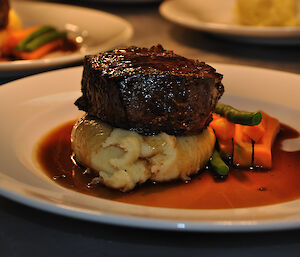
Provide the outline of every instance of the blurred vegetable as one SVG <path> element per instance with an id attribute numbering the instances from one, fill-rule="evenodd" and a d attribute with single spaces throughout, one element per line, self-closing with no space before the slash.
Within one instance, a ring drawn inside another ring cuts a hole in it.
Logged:
<path id="1" fill-rule="evenodd" d="M 56 40 L 48 42 L 48 43 L 42 45 L 34 50 L 30 52 L 21 51 L 17 53 L 16 54 L 16 55 L 25 60 L 34 60 L 39 59 L 49 53 L 56 49 L 60 48 L 63 44 L 63 40 L 61 39 L 56 39 Z"/>
<path id="2" fill-rule="evenodd" d="M 51 31 L 46 33 L 45 33 L 35 38 L 25 45 L 24 50 L 24 51 L 29 52 L 33 51 L 41 46 L 42 46 L 47 43 L 60 38 L 65 38 L 66 36 L 66 32 Z"/>
<path id="3" fill-rule="evenodd" d="M 64 31 L 57 31 L 54 27 L 46 25 L 48 26 L 37 26 L 25 29 L 23 29 L 9 33 L 4 43 L 2 48 L 3 56 L 10 58 L 17 59 L 32 60 L 39 59 L 51 52 L 60 49 L 64 50 L 69 49 L 73 51 L 77 48 L 76 43 L 72 41 L 67 39 L 67 33 Z"/>
<path id="4" fill-rule="evenodd" d="M 16 50 L 22 51 L 26 49 L 26 45 L 31 41 L 47 32 L 51 31 L 55 31 L 55 29 L 54 27 L 45 25 L 39 28 L 30 34 L 20 42 L 18 44 L 16 48 L 18 49 Z"/>
<path id="5" fill-rule="evenodd" d="M 29 28 L 12 31 L 7 35 L 3 43 L 2 48 L 3 55 L 8 56 L 13 55 L 13 54 L 16 50 L 16 48 L 19 42 L 26 38 L 29 35 L 41 27 L 39 26 L 34 26 L 36 27 L 31 27 Z"/>

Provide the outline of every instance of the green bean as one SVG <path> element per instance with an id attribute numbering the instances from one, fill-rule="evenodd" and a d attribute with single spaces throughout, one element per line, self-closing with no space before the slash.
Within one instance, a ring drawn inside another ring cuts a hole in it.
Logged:
<path id="1" fill-rule="evenodd" d="M 228 174 L 229 170 L 229 168 L 222 159 L 218 151 L 215 149 L 211 158 L 210 161 L 211 166 L 214 171 L 219 175 L 224 176 Z"/>
<path id="2" fill-rule="evenodd" d="M 17 45 L 17 50 L 22 51 L 24 50 L 27 44 L 36 38 L 44 34 L 45 33 L 56 30 L 55 28 L 51 26 L 45 25 L 35 31 L 29 35 Z"/>
<path id="3" fill-rule="evenodd" d="M 236 124 L 238 124 L 250 126 L 258 125 L 261 121 L 262 120 L 262 116 L 260 112 L 252 112 L 240 111 L 236 109 L 229 105 L 226 105 L 221 103 L 217 103 L 215 110 L 216 113 L 227 118 L 230 121 Z"/>
<path id="4" fill-rule="evenodd" d="M 56 39 L 66 37 L 66 32 L 51 31 L 43 34 L 38 37 L 37 37 L 31 41 L 27 44 L 25 46 L 24 50 L 28 52 L 34 51 L 34 50 L 40 46 L 45 44 Z"/>

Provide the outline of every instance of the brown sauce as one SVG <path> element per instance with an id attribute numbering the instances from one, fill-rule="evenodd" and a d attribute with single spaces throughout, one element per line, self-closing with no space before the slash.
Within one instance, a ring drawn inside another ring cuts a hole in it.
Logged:
<path id="1" fill-rule="evenodd" d="M 84 169 L 74 164 L 71 159 L 70 133 L 74 122 L 68 122 L 50 132 L 40 143 L 37 154 L 40 163 L 48 176 L 60 185 L 76 191 L 106 199 L 127 203 L 149 206 L 175 208 L 200 209 L 209 209 L 232 208 L 259 206 L 289 201 L 300 198 L 300 151 L 288 152 L 281 150 L 281 142 L 286 139 L 299 137 L 299 132 L 285 125 L 281 125 L 281 129 L 273 148 L 273 168 L 269 171 L 255 171 L 231 169 L 227 179 L 221 182 L 216 182 L 208 171 L 204 171 L 198 175 L 194 176 L 190 183 L 185 183 L 180 181 L 169 183 L 156 183 L 158 184 L 147 183 L 128 193 L 122 193 L 97 184 L 90 187 L 91 175 L 83 174 Z"/>

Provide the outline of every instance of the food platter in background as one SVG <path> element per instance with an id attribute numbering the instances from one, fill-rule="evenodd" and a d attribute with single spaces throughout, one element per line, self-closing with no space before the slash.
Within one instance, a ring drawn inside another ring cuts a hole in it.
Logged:
<path id="1" fill-rule="evenodd" d="M 76 38 L 80 38 L 82 42 L 78 51 L 71 53 L 56 53 L 50 54 L 43 58 L 38 60 L 25 60 L 0 62 L 0 77 L 5 77 L 20 76 L 69 65 L 73 63 L 80 63 L 85 55 L 114 48 L 114 47 L 124 43 L 132 36 L 133 30 L 132 25 L 122 18 L 112 14 L 98 10 L 54 3 L 23 1 L 11 1 L 12 8 L 17 12 L 21 19 L 24 27 L 28 27 L 36 25 L 51 25 L 57 28 L 66 30 L 71 37 Z M 78 17 L 86 17 L 83 19 Z"/>
<path id="2" fill-rule="evenodd" d="M 221 0 L 213 0 L 209 1 L 201 0 L 175 0 L 173 1 L 166 1 L 161 4 L 159 8 L 160 14 L 165 18 L 172 22 L 185 27 L 200 31 L 209 33 L 214 35 L 232 40 L 244 42 L 255 43 L 278 45 L 284 44 L 289 45 L 293 45 L 300 44 L 300 26 L 292 27 L 266 27 L 246 26 L 240 25 L 235 22 L 234 9 L 235 0 L 229 0 L 225 1 Z"/>

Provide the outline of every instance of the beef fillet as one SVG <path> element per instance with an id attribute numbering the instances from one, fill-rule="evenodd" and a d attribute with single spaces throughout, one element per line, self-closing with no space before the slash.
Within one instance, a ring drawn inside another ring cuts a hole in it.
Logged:
<path id="1" fill-rule="evenodd" d="M 132 47 L 104 52 L 97 55 L 86 56 L 84 60 L 84 67 L 82 81 L 82 95 L 75 103 L 79 109 L 84 111 L 115 127 L 133 130 L 143 135 L 151 135 L 163 132 L 172 135 L 182 135 L 199 133 L 207 126 L 211 119 L 211 113 L 214 109 L 217 102 L 223 93 L 224 88 L 221 82 L 223 76 L 215 72 L 215 69 L 203 62 L 185 58 L 175 54 L 171 51 L 164 50 L 162 46 L 158 45 L 149 49 L 145 48 Z"/>

